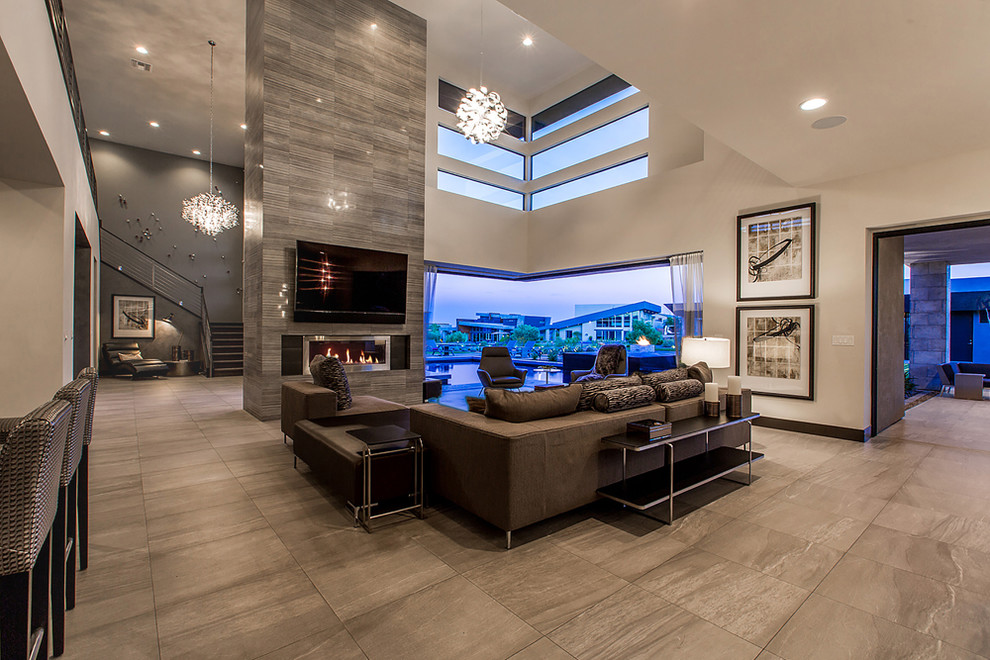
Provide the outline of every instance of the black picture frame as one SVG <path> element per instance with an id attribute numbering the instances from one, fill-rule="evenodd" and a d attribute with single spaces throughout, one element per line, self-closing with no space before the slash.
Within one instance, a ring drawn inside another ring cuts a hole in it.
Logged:
<path id="1" fill-rule="evenodd" d="M 112 338 L 143 339 L 153 339 L 155 335 L 155 296 L 142 296 L 115 294 L 112 297 Z"/>
<path id="2" fill-rule="evenodd" d="M 753 394 L 814 401 L 815 385 L 815 321 L 816 309 L 814 304 L 798 305 L 750 306 L 736 308 L 736 360 L 735 373 L 742 378 L 742 386 L 751 389 Z"/>
<path id="3" fill-rule="evenodd" d="M 816 297 L 817 273 L 817 202 L 810 202 L 737 216 L 736 239 L 736 262 L 737 302 L 812 299 Z"/>

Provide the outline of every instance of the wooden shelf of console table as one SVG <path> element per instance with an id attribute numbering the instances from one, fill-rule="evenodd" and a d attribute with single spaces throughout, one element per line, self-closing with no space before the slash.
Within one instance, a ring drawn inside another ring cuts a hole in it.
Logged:
<path id="1" fill-rule="evenodd" d="M 604 446 L 620 449 L 623 453 L 623 480 L 597 490 L 598 494 L 641 512 L 664 502 L 668 504 L 668 525 L 673 521 L 673 498 L 688 491 L 745 467 L 749 467 L 747 486 L 752 482 L 752 461 L 763 458 L 763 454 L 752 451 L 752 435 L 743 449 L 728 447 L 708 448 L 708 434 L 712 431 L 744 423 L 751 424 L 760 415 L 756 413 L 739 418 L 728 418 L 723 414 L 717 418 L 699 417 L 673 422 L 671 435 L 666 438 L 651 440 L 626 433 L 609 436 L 602 439 Z M 626 477 L 627 451 L 639 452 L 661 448 L 665 451 L 665 466 L 631 478 Z M 705 434 L 705 452 L 682 460 L 675 460 L 677 442 Z"/>

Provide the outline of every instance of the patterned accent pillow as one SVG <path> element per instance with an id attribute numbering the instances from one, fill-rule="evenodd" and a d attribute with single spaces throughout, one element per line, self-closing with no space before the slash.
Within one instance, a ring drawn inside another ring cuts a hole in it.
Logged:
<path id="1" fill-rule="evenodd" d="M 626 359 L 626 350 L 624 346 L 620 345 L 605 345 L 600 348 L 596 356 L 596 362 L 592 371 L 603 375 L 607 375 L 621 373 L 625 373 Z"/>
<path id="2" fill-rule="evenodd" d="M 345 370 L 340 360 L 332 356 L 326 358 L 317 364 L 314 379 L 316 384 L 335 391 L 337 395 L 337 410 L 344 410 L 350 408 L 353 403 Z"/>
<path id="3" fill-rule="evenodd" d="M 663 371 L 640 374 L 642 380 L 645 385 L 649 385 L 656 390 L 661 383 L 673 382 L 690 378 L 689 371 L 687 368 L 676 368 Z"/>
<path id="4" fill-rule="evenodd" d="M 713 382 L 712 370 L 705 362 L 701 361 L 691 366 L 687 370 L 689 374 L 688 377 L 696 379 L 703 383 Z"/>
<path id="5" fill-rule="evenodd" d="M 320 374 L 318 368 L 319 364 L 323 362 L 326 358 L 323 354 L 316 354 L 311 361 L 309 365 L 310 372 L 313 378 L 313 384 L 323 387 L 328 387 L 320 379 Z"/>
<path id="6" fill-rule="evenodd" d="M 121 351 L 117 353 L 117 359 L 121 361 L 136 361 L 144 359 L 140 351 Z"/>
<path id="7" fill-rule="evenodd" d="M 685 399 L 697 396 L 703 393 L 705 388 L 703 383 L 696 379 L 691 378 L 669 383 L 661 383 L 656 391 L 658 401 L 668 403 Z"/>
<path id="8" fill-rule="evenodd" d="M 653 387 L 646 385 L 625 387 L 597 393 L 593 398 L 593 406 L 596 411 L 607 413 L 641 407 L 652 403 L 655 399 L 655 392 Z"/>
<path id="9" fill-rule="evenodd" d="M 594 381 L 588 381 L 580 383 L 582 390 L 578 405 L 577 410 L 588 410 L 592 408 L 592 399 L 597 393 L 605 391 L 624 387 L 637 386 L 642 384 L 641 378 L 634 376 L 629 377 L 611 378 Z"/>
<path id="10" fill-rule="evenodd" d="M 595 372 L 591 372 L 576 379 L 574 382 L 582 382 L 602 380 L 606 377 Z"/>

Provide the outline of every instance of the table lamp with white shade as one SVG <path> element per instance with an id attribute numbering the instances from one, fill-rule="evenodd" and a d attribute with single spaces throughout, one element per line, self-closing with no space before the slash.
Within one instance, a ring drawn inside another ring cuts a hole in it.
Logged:
<path id="1" fill-rule="evenodd" d="M 705 362 L 710 369 L 728 368 L 730 364 L 730 340 L 726 338 L 706 337 L 684 337 L 681 343 L 681 359 L 684 364 L 690 365 L 700 362 Z M 719 414 L 719 394 L 718 385 L 714 382 L 705 384 L 705 415 L 717 417 Z"/>

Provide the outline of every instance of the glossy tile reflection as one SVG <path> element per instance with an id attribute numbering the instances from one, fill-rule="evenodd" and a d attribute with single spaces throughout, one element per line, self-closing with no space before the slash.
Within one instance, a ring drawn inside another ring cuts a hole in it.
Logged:
<path id="1" fill-rule="evenodd" d="M 755 465 L 752 487 L 717 481 L 676 502 L 679 516 L 671 527 L 603 501 L 520 531 L 513 551 L 504 551 L 502 532 L 446 502 L 433 500 L 426 520 L 399 516 L 370 535 L 354 528 L 342 502 L 303 465 L 293 470 L 291 447 L 283 444 L 277 424 L 259 421 L 240 410 L 241 378 L 144 381 L 101 380 L 91 453 L 91 567 L 79 575 L 77 607 L 67 614 L 67 658 L 520 658 L 717 658 L 772 659 L 904 657 L 973 658 L 990 655 L 990 466 L 990 441 L 981 430 L 990 424 L 990 406 L 965 408 L 966 424 L 958 423 L 958 401 L 937 397 L 910 410 L 906 418 L 869 444 L 756 428 L 753 445 L 768 456 Z"/>

